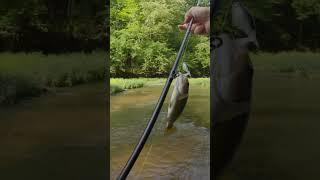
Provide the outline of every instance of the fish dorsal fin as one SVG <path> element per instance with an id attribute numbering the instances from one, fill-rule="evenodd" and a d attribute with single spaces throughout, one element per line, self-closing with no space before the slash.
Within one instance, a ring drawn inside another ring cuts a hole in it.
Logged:
<path id="1" fill-rule="evenodd" d="M 183 64 L 183 70 L 187 73 L 183 74 L 186 76 L 190 76 L 191 78 L 191 74 L 189 69 L 186 63 L 184 61 Z"/>

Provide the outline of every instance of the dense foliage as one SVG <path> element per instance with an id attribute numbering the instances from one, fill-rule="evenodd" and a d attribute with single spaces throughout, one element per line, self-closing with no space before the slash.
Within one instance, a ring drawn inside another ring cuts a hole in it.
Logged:
<path id="1" fill-rule="evenodd" d="M 262 50 L 268 51 L 299 50 L 319 50 L 320 44 L 320 0 L 280 0 L 258 1 L 247 0 L 245 1 L 253 15 L 255 16 L 258 29 L 258 38 L 262 47 Z"/>
<path id="2" fill-rule="evenodd" d="M 104 65 L 106 53 L 104 52 L 96 52 L 89 54 L 77 53 L 58 55 L 50 55 L 46 56 L 39 53 L 32 53 L 28 54 L 22 53 L 0 53 L 0 104 L 13 104 L 26 97 L 38 96 L 47 91 L 54 92 L 54 89 L 62 87 L 71 87 L 80 84 L 98 81 L 103 81 L 105 78 L 105 70 Z"/>
<path id="3" fill-rule="evenodd" d="M 0 51 L 41 51 L 47 54 L 50 53 L 57 53 L 75 51 L 84 51 L 88 52 L 98 48 L 106 48 L 107 35 L 106 31 L 107 27 L 106 23 L 107 9 L 105 1 L 97 0 L 27 0 L 23 1 L 13 0 L 2 0 L 0 3 Z"/>
<path id="4" fill-rule="evenodd" d="M 111 37 L 111 47 L 110 72 L 113 77 L 124 77 L 143 76 L 148 77 L 166 75 L 171 66 L 179 47 L 184 33 L 178 31 L 177 27 L 183 20 L 185 11 L 195 4 L 195 0 L 110 0 L 110 12 L 105 0 L 27 0 L 23 1 L 15 0 L 1 0 L 0 5 L 0 51 L 41 51 L 46 54 L 79 51 L 89 52 L 97 48 L 106 49 L 107 39 Z M 273 0 L 265 1 L 243 0 L 256 19 L 258 40 L 262 51 L 310 50 L 314 51 L 319 50 L 320 40 L 320 0 Z M 190 40 L 184 59 L 189 65 L 193 76 L 208 76 L 209 60 L 208 37 L 192 37 Z M 223 5 L 215 24 L 216 30 L 222 30 L 228 28 L 228 18 L 230 14 L 230 0 L 221 0 Z M 111 34 L 107 34 L 107 25 L 110 21 Z M 107 15 L 111 15 L 108 22 Z"/>
<path id="5" fill-rule="evenodd" d="M 194 3 L 194 1 L 182 0 L 148 0 L 144 1 L 140 0 L 111 0 L 111 7 L 110 23 L 111 29 L 111 75 L 116 77 L 149 76 L 162 76 L 168 73 L 179 47 L 183 33 L 178 31 L 177 27 L 183 20 L 184 14 Z M 320 1 L 314 0 L 280 0 L 260 1 L 244 0 L 244 2 L 256 20 L 257 28 L 257 35 L 262 51 L 270 51 L 274 52 L 292 50 L 297 50 L 301 51 L 310 50 L 319 50 L 320 32 Z M 187 52 L 184 58 L 188 63 L 194 76 L 208 76 L 209 60 L 208 37 L 193 37 L 189 43 Z M 219 15 L 215 21 L 215 32 L 227 30 L 230 26 L 228 19 L 230 18 L 230 0 L 223 0 Z"/>
<path id="6" fill-rule="evenodd" d="M 185 11 L 191 6 L 184 0 L 148 0 L 144 1 L 132 0 L 113 0 L 111 3 L 111 13 L 110 17 L 111 33 L 111 67 L 110 71 L 112 76 L 132 77 L 135 76 L 156 77 L 166 75 L 171 67 L 184 34 L 178 31 L 177 25 L 183 21 Z M 189 42 L 187 52 L 184 59 L 189 65 L 193 75 L 198 76 L 208 75 L 209 55 L 210 53 L 208 37 L 193 37 Z"/>

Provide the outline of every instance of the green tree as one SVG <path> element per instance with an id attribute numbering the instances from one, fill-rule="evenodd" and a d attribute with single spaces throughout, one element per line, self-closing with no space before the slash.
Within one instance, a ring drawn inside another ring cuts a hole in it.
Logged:
<path id="1" fill-rule="evenodd" d="M 111 46 L 111 75 L 116 76 L 122 76 L 126 77 L 135 75 L 142 76 L 161 76 L 166 75 L 170 69 L 181 42 L 184 33 L 178 30 L 177 25 L 183 21 L 185 12 L 190 6 L 183 0 L 175 0 L 171 1 L 163 0 L 156 1 L 156 0 L 139 1 L 129 0 L 114 0 L 111 15 Z M 202 58 L 195 58 L 193 61 L 208 61 L 209 53 L 209 42 L 208 38 L 202 37 L 193 37 L 188 46 L 188 51 L 196 50 L 201 52 L 197 54 L 203 55 L 203 48 L 207 49 L 207 54 Z M 200 62 L 197 63 L 201 65 L 196 68 L 198 72 L 207 71 L 209 67 Z M 202 44 L 202 48 L 195 46 L 200 42 L 208 42 Z M 207 74 L 209 73 L 199 73 L 199 75 Z M 207 44 L 207 48 L 203 47 Z"/>

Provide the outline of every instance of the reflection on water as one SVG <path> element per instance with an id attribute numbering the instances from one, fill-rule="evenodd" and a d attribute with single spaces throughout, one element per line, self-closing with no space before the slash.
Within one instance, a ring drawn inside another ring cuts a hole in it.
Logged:
<path id="1" fill-rule="evenodd" d="M 172 132 L 165 133 L 165 123 L 164 119 L 167 109 L 167 104 L 165 104 L 147 143 L 130 174 L 128 179 L 209 179 L 210 170 L 209 153 L 210 144 L 209 117 L 209 89 L 190 85 L 190 96 L 186 107 L 181 117 L 176 121 L 175 125 L 176 129 Z M 111 179 L 115 179 L 125 164 L 147 123 L 162 89 L 162 86 L 153 86 L 135 90 L 131 90 L 116 96 L 111 96 Z M 171 94 L 170 90 L 166 102 Z"/>
<path id="2" fill-rule="evenodd" d="M 91 84 L 71 88 L 61 89 L 56 93 L 47 95 L 27 101 L 13 107 L 3 108 L 0 109 L 0 179 L 7 180 L 64 180 L 76 179 L 78 180 L 99 179 L 104 180 L 107 178 L 105 161 L 106 157 L 106 143 L 105 134 L 106 130 L 105 121 L 105 103 L 103 97 L 105 93 L 103 84 Z"/>

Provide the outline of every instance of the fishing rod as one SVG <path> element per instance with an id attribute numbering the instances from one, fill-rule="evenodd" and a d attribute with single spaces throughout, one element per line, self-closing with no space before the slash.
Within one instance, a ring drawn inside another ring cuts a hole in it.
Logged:
<path id="1" fill-rule="evenodd" d="M 193 16 L 188 25 L 187 30 L 185 34 L 179 50 L 173 66 L 171 70 L 168 78 L 162 91 L 158 101 L 156 105 L 152 115 L 140 139 L 128 160 L 117 179 L 120 180 L 125 180 L 128 175 L 130 172 L 133 166 L 140 154 L 152 130 L 160 112 L 169 89 L 172 82 L 175 77 L 178 65 L 180 61 L 185 50 L 186 45 L 190 36 L 191 28 L 194 20 Z M 200 6 L 201 0 L 197 0 L 197 6 Z"/>

